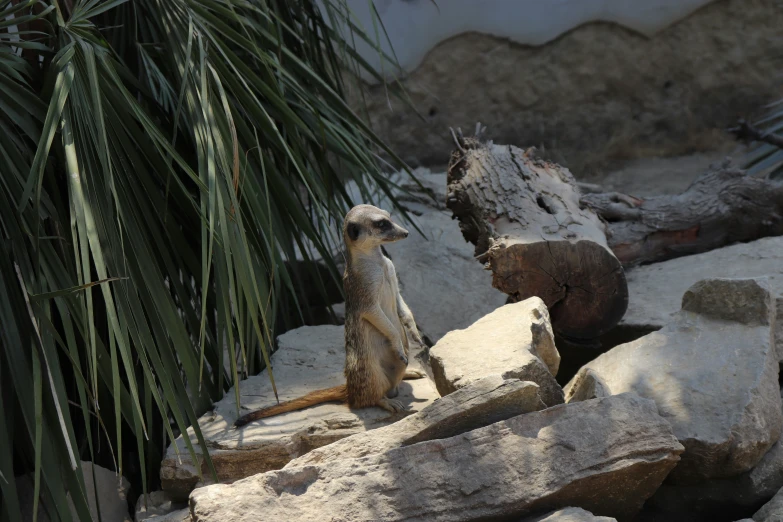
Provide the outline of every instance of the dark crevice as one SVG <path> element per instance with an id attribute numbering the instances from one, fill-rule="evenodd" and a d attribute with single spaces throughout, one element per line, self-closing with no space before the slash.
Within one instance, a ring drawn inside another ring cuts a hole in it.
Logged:
<path id="1" fill-rule="evenodd" d="M 550 206 L 546 202 L 541 194 L 539 194 L 536 198 L 536 202 L 540 208 L 541 208 L 551 215 L 554 215 L 555 213 Z"/>

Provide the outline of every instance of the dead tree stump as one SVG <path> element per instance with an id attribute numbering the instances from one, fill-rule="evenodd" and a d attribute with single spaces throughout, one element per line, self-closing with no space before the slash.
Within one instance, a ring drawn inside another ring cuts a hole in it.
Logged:
<path id="1" fill-rule="evenodd" d="M 531 150 L 525 151 L 515 147 L 481 143 L 476 139 L 459 137 L 449 165 L 447 206 L 459 220 L 463 236 L 476 246 L 475 255 L 493 272 L 493 286 L 519 301 L 537 295 L 548 307 L 554 329 L 563 336 L 575 339 L 594 339 L 616 325 L 625 313 L 628 301 L 627 283 L 621 264 L 608 246 L 603 223 L 591 209 L 580 206 L 580 193 L 570 172 L 561 166 L 532 157 Z"/>

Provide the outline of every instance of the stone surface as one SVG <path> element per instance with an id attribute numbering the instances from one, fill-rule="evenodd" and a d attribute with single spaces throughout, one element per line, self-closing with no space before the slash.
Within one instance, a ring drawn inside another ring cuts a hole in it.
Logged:
<path id="1" fill-rule="evenodd" d="M 537 296 L 521 302 L 505 305 L 480 319 L 465 329 L 452 331 L 442 338 L 428 353 L 438 391 L 444 396 L 485 376 L 499 374 L 504 377 L 536 382 L 540 387 L 540 396 L 547 406 L 563 403 L 563 392 L 554 378 L 559 368 L 560 356 L 555 346 L 547 308 Z"/>
<path id="2" fill-rule="evenodd" d="M 148 518 L 140 519 L 146 522 L 192 522 L 192 519 L 189 508 L 185 507 L 185 508 L 180 509 L 159 515 L 153 515 Z"/>
<path id="3" fill-rule="evenodd" d="M 767 277 L 776 295 L 776 306 L 780 319 L 776 321 L 776 339 L 778 355 L 783 362 L 783 293 L 783 237 L 773 237 L 726 247 L 701 254 L 684 257 L 631 269 L 626 272 L 629 291 L 629 306 L 619 327 L 643 330 L 653 330 L 661 328 L 679 311 L 683 293 L 696 282 L 706 278 Z"/>
<path id="4" fill-rule="evenodd" d="M 382 426 L 401 418 L 406 414 L 390 415 L 387 411 L 376 407 L 352 410 L 345 404 L 329 403 L 256 421 L 240 429 L 232 428 L 238 414 L 232 388 L 221 401 L 215 404 L 214 410 L 198 419 L 221 483 L 228 482 L 266 471 L 281 468 L 289 461 L 313 449 L 357 433 Z M 314 390 L 331 387 L 344 383 L 344 331 L 342 326 L 303 327 L 286 333 L 278 338 L 278 349 L 272 356 L 273 371 L 280 401 L 290 400 Z M 161 466 L 162 488 L 175 499 L 184 499 L 200 480 L 197 466 L 201 466 L 205 480 L 209 478 L 208 468 L 199 455 L 199 464 L 193 464 L 181 435 L 168 449 Z M 242 414 L 276 403 L 268 376 L 265 372 L 241 382 Z M 438 397 L 434 384 L 428 378 L 404 381 L 400 385 L 398 398 L 414 412 L 419 411 Z M 410 359 L 410 367 L 422 369 L 415 354 Z M 187 433 L 198 452 L 198 445 L 191 428 Z"/>
<path id="5" fill-rule="evenodd" d="M 373 129 L 410 164 L 445 165 L 454 144 L 447 128 L 459 126 L 469 134 L 479 121 L 487 125 L 486 138 L 519 146 L 542 146 L 554 160 L 569 167 L 577 177 L 602 171 L 606 162 L 653 156 L 668 156 L 712 149 L 721 140 L 729 141 L 723 130 L 741 114 L 752 114 L 762 105 L 779 96 L 779 85 L 768 80 L 768 70 L 775 70 L 779 52 L 779 29 L 783 24 L 779 0 L 725 0 L 708 5 L 650 38 L 614 24 L 596 22 L 583 25 L 540 47 L 520 45 L 500 37 L 468 31 L 436 45 L 404 82 L 405 93 L 423 119 L 380 85 L 371 86 L 362 98 L 357 88 L 352 96 L 357 109 L 366 100 Z M 441 8 L 440 17 L 456 15 Z M 683 118 L 682 107 L 688 107 L 688 116 Z M 705 60 L 705 55 L 721 59 Z"/>
<path id="6" fill-rule="evenodd" d="M 143 522 L 147 521 L 158 522 L 180 522 L 191 519 L 186 502 L 178 502 L 172 499 L 170 495 L 163 491 L 155 491 L 145 495 L 140 495 L 137 501 L 134 522 Z"/>
<path id="7" fill-rule="evenodd" d="M 525 518 L 519 522 L 616 522 L 615 518 L 596 516 L 589 512 L 583 509 L 574 507 L 570 507 L 562 509 L 543 515 L 533 518 Z"/>
<path id="8" fill-rule="evenodd" d="M 754 522 L 783 522 L 783 490 L 780 490 L 773 498 L 754 514 L 752 518 Z"/>
<path id="9" fill-rule="evenodd" d="M 428 521 L 506 519 L 577 505 L 601 515 L 630 518 L 676 464 L 682 447 L 675 439 L 667 422 L 657 414 L 655 404 L 632 393 L 554 407 L 523 415 L 450 438 L 424 442 L 391 450 L 382 454 L 267 472 L 227 485 L 220 484 L 194 490 L 190 498 L 191 513 L 197 522 L 227 522 L 269 520 L 315 521 L 338 520 L 345 522 L 370 520 L 399 521 Z"/>
<path id="10" fill-rule="evenodd" d="M 464 328 L 504 304 L 508 296 L 492 287 L 492 275 L 474 258 L 473 246 L 464 240 L 457 221 L 453 220 L 445 205 L 447 183 L 445 173 L 432 173 L 426 169 L 418 169 L 414 172 L 422 188 L 399 173 L 391 174 L 391 180 L 410 193 L 399 193 L 398 197 L 410 213 L 413 223 L 420 228 L 421 233 L 411 225 L 405 225 L 411 234 L 405 240 L 384 246 L 394 263 L 400 284 L 400 291 L 415 317 L 419 329 L 434 343 L 452 330 Z M 386 197 L 378 194 L 376 206 L 392 211 L 393 207 Z M 348 190 L 357 202 L 364 200 L 353 184 L 349 184 Z"/>
<path id="11" fill-rule="evenodd" d="M 780 392 L 777 382 L 778 366 L 773 343 L 774 301 L 766 280 L 742 280 L 712 279 L 695 283 L 683 296 L 683 308 L 663 329 L 613 349 L 584 366 L 566 387 L 566 399 L 630 392 L 655 400 L 660 413 L 671 423 L 675 434 L 687 450 L 670 478 L 676 483 L 696 483 L 707 479 L 731 477 L 752 469 L 779 438 L 783 421 Z"/>
<path id="12" fill-rule="evenodd" d="M 125 477 L 118 477 L 116 473 L 100 466 L 94 466 L 94 471 L 97 482 L 93 481 L 93 464 L 88 461 L 81 461 L 82 470 L 86 489 L 88 493 L 88 502 L 92 519 L 98 521 L 98 504 L 100 504 L 100 517 L 103 522 L 131 522 L 127 497 L 131 485 Z M 34 480 L 31 474 L 16 479 L 16 483 L 23 520 L 33 520 L 33 514 Z M 38 522 L 49 522 L 50 518 L 39 503 Z M 71 514 L 74 520 L 80 519 L 69 495 L 68 502 Z"/>
<path id="13" fill-rule="evenodd" d="M 739 517 L 759 509 L 775 495 L 783 486 L 783 446 L 779 439 L 753 469 L 735 477 L 709 480 L 693 485 L 679 485 L 663 484 L 648 501 L 646 506 L 661 513 L 661 518 L 665 520 L 667 515 L 674 513 L 688 513 L 692 521 L 703 520 L 707 522 L 728 516 Z"/>
<path id="14" fill-rule="evenodd" d="M 357 434 L 312 451 L 288 463 L 286 468 L 322 463 L 339 459 L 356 458 L 381 453 L 395 448 L 429 440 L 447 438 L 525 413 L 542 410 L 545 406 L 538 395 L 538 384 L 512 379 L 506 380 L 498 374 L 479 380 L 436 401 L 420 411 L 388 426 Z"/>

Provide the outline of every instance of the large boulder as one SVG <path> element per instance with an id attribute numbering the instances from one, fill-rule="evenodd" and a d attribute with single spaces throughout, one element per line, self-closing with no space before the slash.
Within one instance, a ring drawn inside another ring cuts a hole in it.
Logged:
<path id="1" fill-rule="evenodd" d="M 772 237 L 726 247 L 699 254 L 630 269 L 626 273 L 629 292 L 629 302 L 627 312 L 618 327 L 634 331 L 650 331 L 660 329 L 669 322 L 680 309 L 681 295 L 697 281 L 709 278 L 733 278 L 766 276 L 775 296 L 777 314 L 780 318 L 776 323 L 776 338 L 779 360 L 783 360 L 783 237 Z"/>
<path id="2" fill-rule="evenodd" d="M 774 300 L 766 280 L 711 279 L 697 282 L 683 295 L 682 308 L 664 328 L 630 343 L 616 347 L 583 367 L 566 387 L 566 396 L 569 401 L 604 395 L 632 392 L 654 400 L 662 416 L 670 422 L 677 437 L 686 449 L 681 462 L 670 477 L 675 483 L 696 483 L 709 479 L 731 477 L 752 469 L 779 438 L 783 421 L 780 392 L 777 384 L 778 364 L 773 342 Z"/>
<path id="3" fill-rule="evenodd" d="M 560 356 L 555 346 L 547 308 L 540 298 L 534 297 L 520 302 L 503 306 L 480 319 L 465 329 L 453 331 L 444 336 L 429 352 L 431 366 L 438 391 L 444 396 L 475 381 L 488 375 L 499 374 L 506 378 L 514 378 L 537 383 L 540 388 L 540 396 L 547 406 L 563 403 L 563 392 L 554 377 L 558 372 Z"/>
<path id="4" fill-rule="evenodd" d="M 420 411 L 388 426 L 357 434 L 312 451 L 288 463 L 287 468 L 320 463 L 339 459 L 356 458 L 384 452 L 394 448 L 434 439 L 446 438 L 522 414 L 539 410 L 545 407 L 539 396 L 537 384 L 513 379 L 506 380 L 498 374 L 480 380 L 436 401 Z"/>
<path id="5" fill-rule="evenodd" d="M 319 447 L 354 434 L 386 425 L 403 417 L 403 413 L 392 415 L 378 407 L 351 410 L 346 404 L 328 403 L 251 423 L 238 430 L 232 426 L 238 416 L 233 389 L 215 405 L 214 410 L 201 417 L 199 423 L 220 481 L 228 482 L 266 471 L 282 468 L 291 460 Z M 346 382 L 343 374 L 345 354 L 343 326 L 303 327 L 286 333 L 278 338 L 278 349 L 272 356 L 273 373 L 281 401 L 292 399 L 314 390 L 335 386 Z M 205 480 L 210 476 L 206 463 L 199 453 L 197 464 L 192 461 L 184 440 L 180 435 L 168 449 L 161 466 L 161 487 L 175 499 L 185 498 L 200 481 L 199 467 Z M 239 383 L 242 406 L 241 414 L 276 403 L 269 376 L 264 372 Z M 401 382 L 398 398 L 414 412 L 421 410 L 438 397 L 434 384 L 427 378 Z M 198 452 L 198 442 L 191 427 L 186 434 Z M 411 367 L 422 369 L 415 354 L 410 359 Z"/>
<path id="6" fill-rule="evenodd" d="M 664 519 L 670 518 L 673 513 L 688 513 L 690 522 L 698 520 L 711 521 L 729 516 L 737 518 L 758 509 L 771 499 L 783 486 L 783 444 L 780 438 L 752 469 L 735 477 L 707 480 L 700 483 L 687 485 L 663 484 L 645 505 L 652 511 L 661 513 L 660 517 Z"/>
<path id="7" fill-rule="evenodd" d="M 589 512 L 580 508 L 571 507 L 563 509 L 532 518 L 526 518 L 519 522 L 616 522 L 615 518 L 596 516 Z"/>
<path id="8" fill-rule="evenodd" d="M 436 521 L 509 519 L 569 506 L 578 506 L 600 515 L 626 519 L 633 516 L 676 464 L 682 448 L 652 402 L 630 394 L 559 406 L 526 414 L 449 438 L 427 441 L 360 458 L 335 460 L 323 463 L 268 472 L 226 485 L 213 485 L 195 490 L 190 497 L 191 514 L 199 522 L 228 522 L 266 520 L 316 521 L 337 520 L 346 522 L 372 520 L 396 521 L 421 520 Z"/>

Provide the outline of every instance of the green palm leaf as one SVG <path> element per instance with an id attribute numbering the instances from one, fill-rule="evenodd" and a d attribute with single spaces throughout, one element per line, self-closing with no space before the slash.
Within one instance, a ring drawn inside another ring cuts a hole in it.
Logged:
<path id="1" fill-rule="evenodd" d="M 392 185 L 379 169 L 381 152 L 399 161 L 343 99 L 343 81 L 367 65 L 351 48 L 353 37 L 374 41 L 355 26 L 341 1 L 291 1 L 181 0 L 73 0 L 44 5 L 39 2 L 0 0 L 0 134 L 0 268 L 0 387 L 4 417 L 0 423 L 0 462 L 1 520 L 21 520 L 16 477 L 30 472 L 41 511 L 55 521 L 90 518 L 80 461 L 89 460 L 130 476 L 146 490 L 157 485 L 157 467 L 168 442 L 193 425 L 203 454 L 207 450 L 196 420 L 245 374 L 268 367 L 277 325 L 290 313 L 281 303 L 301 306 L 298 273 L 286 268 L 297 255 L 322 257 L 335 279 L 336 228 L 352 201 L 342 184 L 356 179 L 363 194 L 391 194 Z M 73 499 L 75 515 L 67 507 L 66 494 Z M 191 459 L 197 452 L 185 436 Z M 228 345 L 229 365 L 222 363 Z"/>

